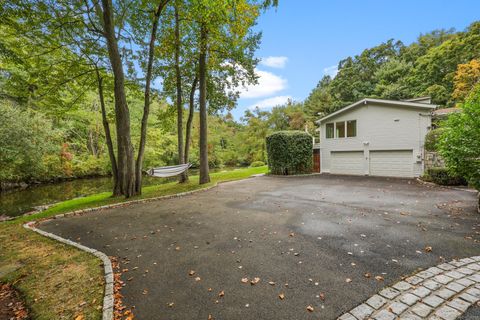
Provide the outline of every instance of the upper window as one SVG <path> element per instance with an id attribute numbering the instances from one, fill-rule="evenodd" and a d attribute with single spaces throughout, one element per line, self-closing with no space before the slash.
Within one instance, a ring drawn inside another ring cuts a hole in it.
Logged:
<path id="1" fill-rule="evenodd" d="M 345 136 L 345 122 L 337 122 L 335 123 L 336 129 L 336 138 L 344 138 Z"/>
<path id="2" fill-rule="evenodd" d="M 347 137 L 356 137 L 357 133 L 357 125 L 356 127 L 357 121 L 355 120 L 349 120 L 351 121 L 347 121 Z"/>
<path id="3" fill-rule="evenodd" d="M 332 123 L 327 123 L 326 126 L 326 138 L 334 138 L 334 124 Z"/>

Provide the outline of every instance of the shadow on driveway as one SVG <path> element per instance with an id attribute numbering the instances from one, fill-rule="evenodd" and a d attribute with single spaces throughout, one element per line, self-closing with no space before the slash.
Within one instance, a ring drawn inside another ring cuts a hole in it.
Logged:
<path id="1" fill-rule="evenodd" d="M 356 177 L 322 176 L 279 178 L 266 176 L 222 184 L 212 190 L 178 198 L 119 208 L 46 222 L 40 228 L 120 258 L 121 267 L 130 270 L 122 275 L 126 285 L 123 290 L 125 305 L 135 306 L 134 312 L 138 319 L 208 319 L 209 315 L 216 319 L 333 319 L 359 304 L 380 289 L 419 269 L 435 265 L 444 260 L 480 255 L 478 244 L 479 216 L 475 213 L 476 195 L 468 192 L 420 185 L 411 180 Z M 261 278 L 258 284 L 242 283 L 242 278 L 250 279 Z M 433 247 L 430 253 L 424 252 L 427 246 Z M 314 312 L 307 311 L 307 306 L 313 306 Z M 374 280 L 378 274 L 384 281 Z M 196 275 L 188 275 L 192 269 Z"/>

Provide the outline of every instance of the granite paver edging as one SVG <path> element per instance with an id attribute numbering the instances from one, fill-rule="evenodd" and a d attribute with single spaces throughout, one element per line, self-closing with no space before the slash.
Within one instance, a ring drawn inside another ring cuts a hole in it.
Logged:
<path id="1" fill-rule="evenodd" d="M 94 255 L 102 261 L 104 268 L 105 289 L 103 303 L 102 320 L 113 320 L 114 304 L 114 279 L 112 265 L 110 260 L 106 254 L 95 249 L 87 247 L 76 242 L 69 240 L 48 232 L 42 230 L 35 227 L 38 222 L 51 220 L 70 216 L 81 215 L 86 213 L 125 206 L 133 204 L 150 202 L 158 200 L 169 199 L 189 195 L 195 193 L 209 190 L 218 186 L 218 182 L 212 186 L 196 190 L 158 197 L 145 199 L 133 200 L 115 204 L 106 205 L 98 207 L 78 210 L 73 211 L 62 214 L 58 214 L 50 218 L 44 219 L 40 219 L 37 221 L 31 221 L 22 225 L 27 229 L 31 230 L 41 235 L 71 246 Z"/>
<path id="2" fill-rule="evenodd" d="M 422 319 L 435 320 L 453 320 L 459 317 L 471 306 L 480 301 L 480 256 L 475 256 L 441 264 L 419 272 L 383 289 L 361 304 L 341 316 L 336 320 L 364 320 L 368 319 L 381 320 L 391 320 L 395 319 L 406 320 L 418 320 Z"/>

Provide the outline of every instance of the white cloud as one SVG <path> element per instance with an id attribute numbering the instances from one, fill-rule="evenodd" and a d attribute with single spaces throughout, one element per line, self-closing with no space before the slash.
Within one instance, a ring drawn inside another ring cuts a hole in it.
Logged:
<path id="1" fill-rule="evenodd" d="M 323 69 L 324 75 L 327 75 L 333 78 L 337 75 L 338 71 L 338 65 L 333 65 L 328 67 L 327 67 Z"/>
<path id="2" fill-rule="evenodd" d="M 251 106 L 247 108 L 253 110 L 257 107 L 261 109 L 266 109 L 285 104 L 290 99 L 291 101 L 292 97 L 288 95 L 284 95 L 286 96 L 277 96 L 258 101 L 258 102 Z"/>
<path id="3" fill-rule="evenodd" d="M 277 68 L 284 68 L 288 59 L 287 57 L 283 56 L 271 56 L 267 57 L 261 58 L 260 64 L 261 64 L 268 67 Z"/>
<path id="4" fill-rule="evenodd" d="M 258 84 L 254 85 L 250 85 L 245 88 L 240 88 L 240 98 L 259 98 L 269 96 L 279 92 L 283 90 L 287 87 L 287 80 L 270 72 L 257 69 L 255 72 L 259 78 L 258 80 Z"/>

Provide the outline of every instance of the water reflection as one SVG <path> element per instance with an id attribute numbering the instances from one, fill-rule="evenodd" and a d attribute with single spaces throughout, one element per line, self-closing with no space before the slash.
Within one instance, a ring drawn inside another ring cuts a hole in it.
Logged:
<path id="1" fill-rule="evenodd" d="M 96 178 L 80 179 L 36 186 L 21 190 L 4 193 L 0 193 L 0 215 L 15 216 L 34 210 L 34 207 L 50 204 L 57 202 L 98 193 L 111 191 L 112 187 L 112 179 L 109 177 L 104 177 L 100 178 Z M 146 176 L 143 180 L 143 185 L 145 186 L 162 184 L 177 180 L 177 177 L 169 178 L 155 178 Z M 224 168 L 220 169 L 212 169 L 211 172 L 227 170 L 231 170 L 234 168 Z M 189 170 L 189 175 L 194 175 L 198 174 L 198 170 Z"/>

